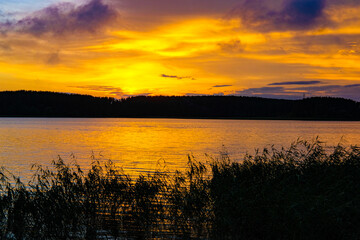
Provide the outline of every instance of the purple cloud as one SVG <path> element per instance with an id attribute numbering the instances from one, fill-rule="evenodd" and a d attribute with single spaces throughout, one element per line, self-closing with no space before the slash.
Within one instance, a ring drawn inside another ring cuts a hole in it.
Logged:
<path id="1" fill-rule="evenodd" d="M 164 78 L 172 78 L 181 80 L 182 79 L 189 79 L 194 80 L 196 79 L 190 76 L 181 76 L 173 75 L 161 74 L 160 76 Z"/>
<path id="2" fill-rule="evenodd" d="M 211 96 L 207 94 L 193 93 L 186 93 L 185 96 Z"/>
<path id="3" fill-rule="evenodd" d="M 228 87 L 233 86 L 231 85 L 215 85 L 211 87 L 217 88 Z"/>
<path id="4" fill-rule="evenodd" d="M 216 13 L 222 15 L 234 7 L 240 0 L 183 0 L 179 1 L 159 0 L 121 0 L 123 1 L 116 0 L 112 0 L 113 4 L 132 13 L 136 15 L 157 17 L 161 16 L 188 15 L 196 15 L 211 14 Z"/>
<path id="5" fill-rule="evenodd" d="M 123 91 L 121 88 L 117 87 L 102 85 L 86 85 L 82 86 L 69 86 L 75 88 L 84 89 L 97 92 L 106 93 L 107 93 L 115 97 L 116 98 L 125 98 L 139 96 L 148 96 L 152 94 L 151 92 L 145 92 L 137 94 L 129 94 Z"/>
<path id="6" fill-rule="evenodd" d="M 309 85 L 320 84 L 323 82 L 321 81 L 296 81 L 292 82 L 280 82 L 268 84 L 268 85 L 273 86 L 291 85 Z"/>
<path id="7" fill-rule="evenodd" d="M 350 84 L 352 85 L 347 85 L 344 87 L 352 87 L 350 88 L 355 87 L 360 87 L 360 84 Z"/>
<path id="8" fill-rule="evenodd" d="M 86 85 L 82 86 L 69 86 L 75 88 L 90 90 L 92 91 L 107 92 L 113 92 L 118 94 L 123 93 L 123 90 L 120 88 L 111 86 L 95 85 Z"/>
<path id="9" fill-rule="evenodd" d="M 350 85 L 330 85 L 316 86 L 288 88 L 282 87 L 269 87 L 251 88 L 236 92 L 235 95 L 248 96 L 253 96 L 271 98 L 294 99 L 300 99 L 305 95 L 306 97 L 319 96 L 323 96 L 338 97 L 350 99 L 357 101 L 359 101 L 360 97 L 358 93 L 360 92 L 360 84 L 354 84 Z"/>
<path id="10" fill-rule="evenodd" d="M 141 96 L 149 96 L 153 93 L 142 93 L 138 94 L 136 94 L 130 95 L 132 94 L 128 95 L 130 94 L 121 95 L 122 98 L 136 97 Z"/>
<path id="11" fill-rule="evenodd" d="M 28 33 L 36 36 L 40 36 L 47 33 L 54 35 L 62 35 L 66 33 L 85 32 L 93 33 L 116 20 L 119 13 L 101 0 L 91 0 L 85 4 L 76 7 L 74 4 L 68 3 L 64 3 L 50 6 L 18 21 L 13 23 L 3 23 L 1 28 L 9 31 L 13 30 Z"/>

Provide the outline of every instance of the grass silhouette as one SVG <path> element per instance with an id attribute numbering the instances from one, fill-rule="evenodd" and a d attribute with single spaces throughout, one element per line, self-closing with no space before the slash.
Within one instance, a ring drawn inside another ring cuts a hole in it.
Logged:
<path id="1" fill-rule="evenodd" d="M 76 164 L 68 165 L 60 158 L 53 162 L 52 170 L 39 166 L 34 166 L 36 171 L 31 181 L 25 184 L 2 168 L 0 172 L 0 239 L 169 239 L 360 239 L 360 231 L 358 225 L 360 218 L 360 148 L 356 147 L 334 146 L 331 151 L 325 149 L 324 145 L 317 140 L 313 142 L 297 141 L 286 149 L 264 149 L 252 155 L 246 155 L 242 162 L 233 162 L 226 153 L 204 164 L 189 156 L 188 167 L 185 172 L 170 173 L 158 171 L 132 179 L 110 161 L 103 164 L 95 160 L 87 174 Z"/>

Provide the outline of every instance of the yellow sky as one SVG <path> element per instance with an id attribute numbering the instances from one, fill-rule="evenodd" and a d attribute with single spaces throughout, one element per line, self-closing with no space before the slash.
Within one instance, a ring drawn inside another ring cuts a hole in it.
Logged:
<path id="1" fill-rule="evenodd" d="M 151 24 L 128 20 L 125 15 L 110 26 L 94 31 L 75 31 L 56 34 L 52 31 L 35 34 L 29 31 L 18 30 L 14 24 L 0 38 L 0 90 L 40 90 L 88 94 L 98 96 L 121 97 L 140 94 L 161 95 L 212 94 L 230 94 L 267 96 L 268 91 L 273 95 L 298 97 L 305 93 L 316 95 L 326 94 L 330 95 L 357 98 L 356 92 L 340 87 L 360 84 L 360 7 L 343 6 L 335 8 L 327 8 L 324 14 L 333 22 L 329 25 L 300 29 L 273 29 L 260 30 L 248 27 L 241 17 L 228 17 L 224 14 L 209 14 L 165 16 Z M 312 82 L 317 86 L 310 86 Z"/>

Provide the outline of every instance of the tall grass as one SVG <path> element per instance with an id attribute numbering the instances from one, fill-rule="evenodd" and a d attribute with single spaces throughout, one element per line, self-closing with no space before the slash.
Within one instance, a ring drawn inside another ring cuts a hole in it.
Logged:
<path id="1" fill-rule="evenodd" d="M 197 161 L 189 155 L 188 170 L 172 174 L 158 171 L 132 179 L 110 161 L 104 164 L 94 160 L 91 169 L 85 174 L 77 164 L 68 165 L 60 158 L 53 162 L 53 168 L 49 169 L 41 166 L 34 166 L 36 171 L 31 181 L 25 185 L 17 178 L 2 168 L 0 172 L 0 239 L 169 239 L 345 239 L 360 239 L 360 148 L 338 145 L 328 152 L 320 141 L 309 142 L 298 141 L 286 149 L 265 149 L 252 155 L 246 155 L 242 162 L 232 162 L 227 154 L 204 163 Z"/>

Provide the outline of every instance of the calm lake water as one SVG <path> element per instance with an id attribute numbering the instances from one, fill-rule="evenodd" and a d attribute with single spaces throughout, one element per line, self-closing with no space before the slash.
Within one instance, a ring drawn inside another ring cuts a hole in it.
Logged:
<path id="1" fill-rule="evenodd" d="M 165 161 L 168 170 L 185 169 L 188 154 L 193 154 L 198 160 L 206 160 L 205 153 L 215 157 L 222 151 L 227 150 L 233 160 L 240 161 L 246 152 L 252 154 L 256 148 L 268 147 L 272 145 L 288 147 L 292 142 L 299 138 L 307 140 L 312 140 L 317 136 L 329 146 L 335 145 L 341 141 L 345 144 L 360 145 L 360 122 L 287 121 L 251 120 L 200 120 L 178 119 L 86 119 L 58 118 L 54 119 L 44 118 L 0 118 L 0 166 L 4 166 L 16 175 L 21 175 L 24 180 L 30 179 L 32 163 L 48 165 L 59 156 L 69 162 L 73 154 L 78 162 L 84 169 L 88 168 L 92 161 L 91 156 L 102 159 L 110 159 L 119 166 L 123 167 L 126 172 L 132 175 L 154 170 Z"/>

